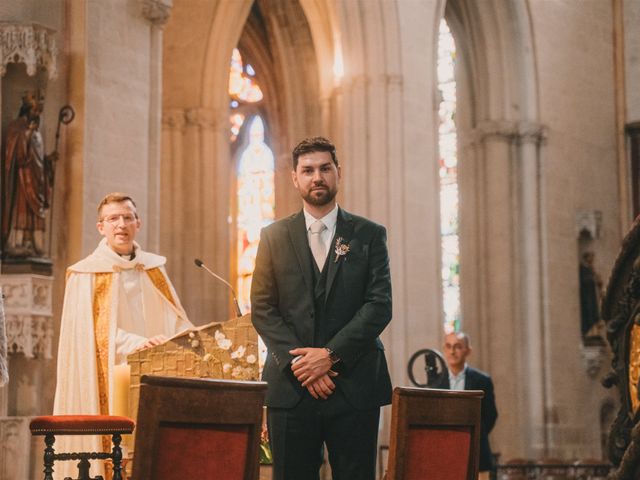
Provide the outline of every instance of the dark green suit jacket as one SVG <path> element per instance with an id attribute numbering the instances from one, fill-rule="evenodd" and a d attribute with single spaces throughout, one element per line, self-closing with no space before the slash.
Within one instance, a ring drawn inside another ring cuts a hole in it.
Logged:
<path id="1" fill-rule="evenodd" d="M 312 257 L 308 242 L 304 215 L 302 211 L 262 229 L 251 288 L 252 322 L 267 346 L 268 352 L 262 379 L 268 382 L 266 404 L 271 407 L 288 408 L 295 406 L 305 392 L 291 372 L 290 364 L 293 357 L 288 351 L 298 347 L 329 347 L 340 359 L 340 373 L 333 381 L 349 403 L 356 409 L 367 409 L 391 403 L 391 384 L 382 343 L 378 337 L 392 318 L 391 286 L 385 228 L 364 218 L 352 215 L 339 208 L 335 236 L 332 241 L 326 265 L 326 288 L 324 300 L 324 331 L 329 341 L 324 345 L 318 345 L 315 338 L 314 279 Z M 349 250 L 346 255 L 338 256 L 335 250 L 337 238 L 341 244 L 348 244 Z"/>

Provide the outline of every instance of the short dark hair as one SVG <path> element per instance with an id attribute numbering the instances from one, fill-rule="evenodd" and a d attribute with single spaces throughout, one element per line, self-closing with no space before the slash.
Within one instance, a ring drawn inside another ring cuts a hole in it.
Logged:
<path id="1" fill-rule="evenodd" d="M 101 215 L 101 211 L 104 206 L 108 204 L 116 203 L 120 203 L 128 201 L 133 205 L 134 209 L 134 214 L 136 218 L 138 218 L 137 211 L 137 207 L 133 199 L 128 195 L 123 193 L 117 192 L 113 192 L 108 194 L 102 199 L 97 208 L 98 217 L 98 221 L 102 221 Z"/>
<path id="2" fill-rule="evenodd" d="M 293 163 L 293 169 L 296 170 L 298 163 L 298 158 L 303 155 L 314 152 L 329 152 L 331 156 L 332 160 L 336 167 L 338 166 L 338 162 L 336 154 L 336 147 L 329 140 L 323 137 L 318 136 L 314 137 L 310 137 L 303 140 L 295 147 L 292 153 Z"/>

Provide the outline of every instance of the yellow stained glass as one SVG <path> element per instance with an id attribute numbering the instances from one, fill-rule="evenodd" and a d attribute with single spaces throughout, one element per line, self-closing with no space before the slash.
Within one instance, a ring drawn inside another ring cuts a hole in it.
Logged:
<path id="1" fill-rule="evenodd" d="M 234 48 L 232 55 L 229 78 L 229 88 L 228 92 L 231 97 L 245 102 L 252 103 L 259 102 L 264 97 L 261 89 L 257 82 L 246 73 L 239 49 Z"/>
<path id="2" fill-rule="evenodd" d="M 274 174 L 275 162 L 273 153 L 265 142 L 264 133 L 264 125 L 260 116 L 255 116 L 249 128 L 249 142 L 239 158 L 237 174 L 237 233 L 238 240 L 237 249 L 238 299 L 243 312 L 250 312 L 250 290 L 260 232 L 263 227 L 273 222 L 275 218 L 275 207 Z"/>

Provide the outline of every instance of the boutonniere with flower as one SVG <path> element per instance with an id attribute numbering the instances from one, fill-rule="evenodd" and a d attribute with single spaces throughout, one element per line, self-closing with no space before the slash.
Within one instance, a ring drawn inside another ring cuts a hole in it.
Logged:
<path id="1" fill-rule="evenodd" d="M 346 257 L 350 250 L 350 247 L 348 243 L 346 243 L 343 237 L 337 237 L 335 245 L 335 250 L 336 256 L 333 263 L 337 263 L 341 257 Z"/>

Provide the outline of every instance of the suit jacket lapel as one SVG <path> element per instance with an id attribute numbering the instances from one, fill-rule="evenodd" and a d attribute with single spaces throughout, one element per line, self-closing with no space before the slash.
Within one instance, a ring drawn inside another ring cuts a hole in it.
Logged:
<path id="1" fill-rule="evenodd" d="M 337 239 L 342 238 L 342 243 L 348 244 L 351 240 L 353 232 L 353 222 L 351 216 L 346 212 L 340 208 L 339 208 L 336 226 L 336 230 L 335 235 L 330 245 L 328 257 L 328 263 L 327 280 L 325 296 L 325 302 L 328 297 L 333 285 L 336 276 L 342 264 L 346 259 L 341 257 L 336 263 L 336 258 L 335 247 Z"/>
<path id="2" fill-rule="evenodd" d="M 464 389 L 467 390 L 471 390 L 475 389 L 474 382 L 474 373 L 471 368 L 472 367 L 467 367 L 467 369 L 465 375 L 465 382 Z"/>
<path id="3" fill-rule="evenodd" d="M 304 213 L 301 211 L 291 219 L 288 225 L 289 233 L 301 270 L 302 270 L 305 283 L 309 292 L 313 292 L 314 287 L 313 283 L 312 262 L 311 252 L 309 248 Z"/>

